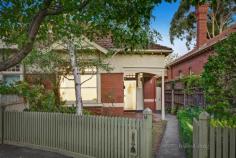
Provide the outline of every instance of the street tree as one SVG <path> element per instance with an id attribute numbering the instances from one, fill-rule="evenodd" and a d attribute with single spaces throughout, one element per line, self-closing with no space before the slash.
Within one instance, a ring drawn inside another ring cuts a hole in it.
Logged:
<path id="1" fill-rule="evenodd" d="M 236 1 L 234 0 L 212 0 L 192 1 L 182 0 L 178 9 L 175 13 L 172 19 L 170 28 L 169 32 L 170 38 L 171 43 L 174 43 L 175 38 L 181 39 L 185 39 L 186 41 L 186 46 L 189 48 L 196 36 L 196 20 L 195 7 L 201 4 L 206 3 L 209 5 L 208 14 L 207 13 L 208 23 L 207 22 L 208 30 L 208 38 L 212 38 L 219 34 L 224 30 L 228 28 L 231 24 L 235 22 L 236 5 Z"/>
<path id="2" fill-rule="evenodd" d="M 149 31 L 150 33 L 149 24 L 153 7 L 163 1 L 161 0 L 136 0 L 134 1 L 126 0 L 121 1 L 113 0 L 32 0 L 17 1 L 13 0 L 0 0 L 0 38 L 3 44 L 8 46 L 15 45 L 17 46 L 15 53 L 14 53 L 4 60 L 0 62 L 0 71 L 7 70 L 7 69 L 20 63 L 28 55 L 34 50 L 37 51 L 43 51 L 46 47 L 50 47 L 54 43 L 59 41 L 66 42 L 67 46 L 67 51 L 70 52 L 71 62 L 72 67 L 77 91 L 77 113 L 82 115 L 82 108 L 80 90 L 79 72 L 80 68 L 78 66 L 81 64 L 76 63 L 76 56 L 75 52 L 77 43 L 72 43 L 77 39 L 85 37 L 92 41 L 96 38 L 111 35 L 116 46 L 131 50 L 138 47 L 144 47 L 148 45 Z M 170 2 L 172 0 L 165 0 Z"/>

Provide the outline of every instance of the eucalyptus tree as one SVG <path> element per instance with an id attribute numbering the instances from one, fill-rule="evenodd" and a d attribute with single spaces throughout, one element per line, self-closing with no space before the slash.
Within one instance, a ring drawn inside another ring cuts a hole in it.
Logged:
<path id="1" fill-rule="evenodd" d="M 124 0 L 120 1 L 114 0 L 21 0 L 0 0 L 0 38 L 5 45 L 17 45 L 16 52 L 3 61 L 0 62 L 0 71 L 5 70 L 21 62 L 28 55 L 34 51 L 39 51 L 46 50 L 45 47 L 50 47 L 51 44 L 58 41 L 69 41 L 68 44 L 76 38 L 80 38 L 84 36 L 92 41 L 96 37 L 111 35 L 113 36 L 113 41 L 117 47 L 118 46 L 129 49 L 132 49 L 136 47 L 145 47 L 148 43 L 149 24 L 151 16 L 151 12 L 154 6 L 162 2 L 162 0 Z M 77 101 L 78 114 L 81 114 L 82 107 L 81 105 L 81 101 Z M 68 45 L 72 53 L 75 49 L 73 45 Z M 76 85 L 81 85 L 77 82 L 76 80 Z M 81 95 L 77 97 L 81 100 Z M 75 75 L 79 75 L 78 71 Z M 172 0 L 165 0 L 170 2 Z M 79 64 L 74 64 L 78 66 Z"/>
<path id="2" fill-rule="evenodd" d="M 203 3 L 208 3 L 209 7 L 208 14 L 207 13 L 208 20 L 207 24 L 208 28 L 208 38 L 212 38 L 219 34 L 233 23 L 235 22 L 236 18 L 235 19 L 236 7 L 236 1 L 234 0 L 204 0 L 194 1 L 182 0 L 178 9 L 175 13 L 172 19 L 170 28 L 169 32 L 170 38 L 171 43 L 173 43 L 176 38 L 182 39 L 186 39 L 186 45 L 189 49 L 189 47 L 193 40 L 196 36 L 196 20 L 195 7 L 200 4 Z"/>

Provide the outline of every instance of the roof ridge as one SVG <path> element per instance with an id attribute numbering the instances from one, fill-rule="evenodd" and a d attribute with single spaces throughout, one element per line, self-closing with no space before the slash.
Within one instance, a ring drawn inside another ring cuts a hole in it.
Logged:
<path id="1" fill-rule="evenodd" d="M 236 23 L 232 25 L 223 31 L 221 33 L 210 39 L 200 47 L 198 48 L 194 47 L 193 49 L 189 51 L 185 54 L 181 56 L 172 62 L 167 65 L 168 66 L 170 66 L 180 62 L 181 61 L 196 54 L 196 53 L 201 52 L 201 51 L 211 47 L 212 46 L 228 37 L 231 34 L 236 32 Z"/>

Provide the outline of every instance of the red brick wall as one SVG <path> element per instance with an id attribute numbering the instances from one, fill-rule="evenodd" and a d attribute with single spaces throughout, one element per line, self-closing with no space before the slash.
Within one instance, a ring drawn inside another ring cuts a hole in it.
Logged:
<path id="1" fill-rule="evenodd" d="M 101 75 L 101 102 L 104 103 L 124 103 L 124 92 L 123 73 L 104 73 L 102 74 Z"/>
<path id="2" fill-rule="evenodd" d="M 156 96 L 156 78 L 154 76 L 150 76 L 148 77 L 144 77 L 144 109 L 148 107 L 149 108 L 153 111 L 157 110 L 156 109 L 156 104 L 155 100 Z"/>
<path id="3" fill-rule="evenodd" d="M 184 76 L 186 76 L 190 74 L 189 69 L 191 68 L 192 73 L 198 75 L 202 73 L 204 68 L 204 65 L 207 63 L 209 56 L 213 54 L 213 52 L 211 51 L 207 51 L 199 55 L 185 61 L 183 61 L 178 64 L 174 65 L 169 68 L 168 69 L 168 80 L 171 80 L 179 78 L 179 71 L 181 71 Z"/>
<path id="4" fill-rule="evenodd" d="M 207 18 L 208 8 L 208 4 L 206 4 L 198 6 L 196 11 L 197 23 L 197 48 L 198 48 L 207 42 Z"/>
<path id="5" fill-rule="evenodd" d="M 122 107 L 103 107 L 101 113 L 102 111 L 102 115 L 115 116 L 119 116 L 123 114 L 124 110 L 124 108 Z"/>

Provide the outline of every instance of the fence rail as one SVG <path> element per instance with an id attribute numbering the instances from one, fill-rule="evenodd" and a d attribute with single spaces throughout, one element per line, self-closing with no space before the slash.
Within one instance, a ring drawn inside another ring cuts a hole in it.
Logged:
<path id="1" fill-rule="evenodd" d="M 130 158 L 134 157 L 141 158 L 151 158 L 151 150 L 152 114 L 148 109 L 144 111 L 144 119 L 138 119 L 115 117 L 93 116 L 81 116 L 69 114 L 53 113 L 29 112 L 3 112 L 0 114 L 2 119 L 0 122 L 0 131 L 2 143 L 8 144 L 28 146 L 53 151 L 57 151 L 68 155 L 72 155 L 76 157 L 117 158 Z"/>
<path id="2" fill-rule="evenodd" d="M 166 82 L 165 85 L 165 103 L 166 107 L 170 109 L 174 109 L 177 106 L 206 106 L 205 98 L 204 94 L 203 89 L 199 88 L 193 88 L 190 90 L 188 90 L 192 92 L 186 92 L 184 83 L 183 83 L 180 81 L 175 81 L 175 84 L 172 83 L 174 82 Z"/>
<path id="3" fill-rule="evenodd" d="M 193 124 L 193 158 L 235 158 L 236 156 L 236 152 L 235 154 L 236 148 L 236 129 L 234 128 L 212 127 L 214 126 L 209 125 L 209 115 L 205 112 L 204 112 L 200 114 L 199 119 L 199 120 L 194 119 Z"/>

